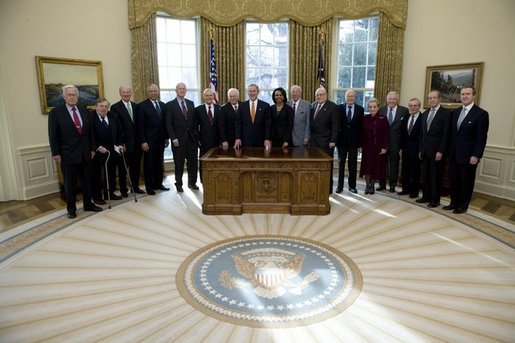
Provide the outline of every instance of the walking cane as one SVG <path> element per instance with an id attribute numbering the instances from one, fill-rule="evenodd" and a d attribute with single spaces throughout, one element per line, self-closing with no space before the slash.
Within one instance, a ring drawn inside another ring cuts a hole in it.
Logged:
<path id="1" fill-rule="evenodd" d="M 105 177 L 107 188 L 108 206 L 109 209 L 112 209 L 111 208 L 110 189 L 108 171 L 108 162 L 110 158 L 110 152 L 111 151 L 107 150 L 107 157 L 105 163 Z"/>
<path id="2" fill-rule="evenodd" d="M 134 201 L 137 202 L 137 200 L 136 193 L 135 193 L 133 185 L 129 172 L 124 155 L 123 149 L 120 149 L 121 154 L 123 162 L 126 172 L 126 174 L 129 178 L 129 183 L 131 191 L 134 197 Z"/>

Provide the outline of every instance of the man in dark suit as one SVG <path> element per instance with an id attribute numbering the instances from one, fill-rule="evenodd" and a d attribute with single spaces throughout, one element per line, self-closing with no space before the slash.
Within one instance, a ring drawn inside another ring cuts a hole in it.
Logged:
<path id="1" fill-rule="evenodd" d="M 218 123 L 219 123 L 220 138 L 222 143 L 223 148 L 233 147 L 235 143 L 235 135 L 236 117 L 240 107 L 243 103 L 239 101 L 239 91 L 235 88 L 230 88 L 227 93 L 228 98 L 228 102 L 221 107 L 220 115 Z"/>
<path id="2" fill-rule="evenodd" d="M 139 114 L 137 104 L 131 100 L 132 94 L 132 89 L 126 85 L 122 85 L 119 89 L 121 100 L 111 106 L 111 111 L 117 119 L 122 129 L 125 145 L 124 157 L 129 171 L 129 176 L 135 193 L 142 194 L 146 193 L 139 187 L 142 151 L 141 148 L 138 127 L 137 129 Z M 122 160 L 118 167 L 120 190 L 123 197 L 127 197 L 127 188 L 126 181 L 127 173 Z"/>
<path id="3" fill-rule="evenodd" d="M 345 170 L 345 162 L 348 157 L 348 171 L 349 169 L 348 183 L 349 191 L 353 193 L 357 193 L 356 185 L 357 171 L 357 165 L 358 149 L 360 145 L 360 135 L 362 128 L 364 113 L 364 108 L 355 103 L 355 90 L 348 90 L 345 94 L 345 103 L 337 106 L 335 110 L 339 117 L 340 124 L 339 129 L 337 145 L 339 165 L 339 171 L 338 184 L 336 189 L 336 193 L 341 193 L 343 189 Z"/>
<path id="4" fill-rule="evenodd" d="M 139 111 L 139 118 L 138 123 L 141 142 L 141 147 L 144 157 L 144 176 L 146 191 L 149 195 L 156 195 L 155 190 L 162 190 L 167 191 L 170 189 L 162 184 L 164 175 L 163 165 L 164 163 L 164 150 L 168 145 L 168 135 L 166 130 L 165 111 L 165 104 L 159 100 L 159 89 L 157 85 L 152 84 L 147 87 L 147 92 L 148 98 L 138 105 Z"/>
<path id="5" fill-rule="evenodd" d="M 435 90 L 428 93 L 428 102 L 431 108 L 424 112 L 422 116 L 420 138 L 420 157 L 422 161 L 422 176 L 423 194 L 421 198 L 415 201 L 419 203 L 428 203 L 428 207 L 437 207 L 440 202 L 444 164 L 449 145 L 451 117 L 451 113 L 440 105 L 441 99 L 441 93 Z"/>
<path id="6" fill-rule="evenodd" d="M 420 189 L 420 169 L 419 146 L 420 139 L 421 117 L 420 109 L 421 105 L 421 101 L 417 98 L 411 98 L 408 103 L 409 115 L 402 118 L 401 125 L 401 137 L 399 154 L 402 158 L 402 191 L 397 193 L 399 195 L 408 195 L 412 198 L 417 197 Z"/>
<path id="7" fill-rule="evenodd" d="M 96 102 L 96 109 L 91 114 L 91 121 L 95 144 L 95 149 L 96 153 L 93 159 L 91 171 L 91 184 L 93 201 L 97 204 L 104 205 L 106 199 L 121 200 L 122 197 L 114 193 L 116 186 L 116 167 L 120 162 L 119 150 L 123 150 L 123 136 L 121 128 L 114 115 L 109 112 L 109 101 L 105 98 L 99 98 Z M 107 160 L 107 173 L 102 182 L 102 173 L 105 173 L 105 166 Z M 105 196 L 102 200 L 102 192 Z"/>
<path id="8" fill-rule="evenodd" d="M 197 179 L 198 157 L 198 140 L 199 136 L 195 113 L 195 107 L 193 101 L 185 98 L 187 91 L 186 85 L 181 82 L 176 85 L 176 98 L 166 104 L 166 128 L 172 142 L 172 150 L 174 159 L 175 181 L 177 192 L 183 192 L 183 182 L 182 180 L 185 162 L 187 161 L 188 185 L 189 189 L 198 190 L 196 183 Z"/>
<path id="9" fill-rule="evenodd" d="M 266 149 L 270 149 L 272 145 L 271 141 L 272 137 L 271 123 L 272 123 L 269 104 L 263 101 L 258 99 L 259 91 L 259 87 L 255 84 L 250 84 L 248 87 L 248 93 L 249 99 L 239 108 L 239 112 L 236 118 L 236 124 L 235 131 L 236 137 L 235 144 L 235 148 L 246 147 L 265 147 Z"/>
<path id="10" fill-rule="evenodd" d="M 334 150 L 338 138 L 339 122 L 338 112 L 334 110 L 337 105 L 333 102 L 327 100 L 327 92 L 325 88 L 321 87 L 316 90 L 315 95 L 316 100 L 312 105 L 310 120 L 311 128 L 309 147 L 317 147 L 323 150 L 333 159 L 334 154 Z M 333 184 L 333 163 L 331 159 L 331 169 L 329 194 L 332 194 Z"/>
<path id="11" fill-rule="evenodd" d="M 398 178 L 399 170 L 399 156 L 401 133 L 401 120 L 405 115 L 409 115 L 408 108 L 398 105 L 399 95 L 396 91 L 390 91 L 387 96 L 387 106 L 380 107 L 379 114 L 387 118 L 389 126 L 389 143 L 387 155 L 388 163 L 389 187 L 389 192 L 394 193 Z M 382 190 L 386 189 L 386 180 L 381 180 L 380 184 L 377 190 Z"/>
<path id="12" fill-rule="evenodd" d="M 460 98 L 463 106 L 457 109 L 452 113 L 451 126 L 450 165 L 450 194 L 451 200 L 450 205 L 444 207 L 443 210 L 452 210 L 457 214 L 465 213 L 469 205 L 474 187 L 477 166 L 481 159 L 486 146 L 487 136 L 489 125 L 489 116 L 488 112 L 474 104 L 476 89 L 472 86 L 464 86 L 460 92 Z"/>
<path id="13" fill-rule="evenodd" d="M 209 87 L 203 91 L 204 104 L 196 107 L 195 110 L 196 122 L 198 126 L 200 155 L 202 156 L 214 147 L 218 147 L 221 145 L 219 125 L 220 115 L 220 105 L 214 103 L 214 93 Z M 199 165 L 199 173 L 202 183 L 202 163 L 200 160 Z"/>
<path id="14" fill-rule="evenodd" d="M 56 163 L 60 163 L 63 175 L 65 196 L 67 204 L 68 218 L 76 218 L 76 189 L 77 181 L 80 180 L 83 194 L 83 198 L 84 210 L 97 212 L 103 209 L 91 203 L 90 174 L 90 170 L 91 160 L 95 153 L 94 144 L 89 113 L 84 106 L 78 105 L 79 95 L 78 89 L 73 85 L 67 85 L 62 88 L 64 103 L 52 109 L 49 115 L 48 122 L 49 142 L 53 159 Z"/>

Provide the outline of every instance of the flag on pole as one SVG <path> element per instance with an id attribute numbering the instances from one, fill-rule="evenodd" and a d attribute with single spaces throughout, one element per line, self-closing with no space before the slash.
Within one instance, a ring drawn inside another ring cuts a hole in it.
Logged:
<path id="1" fill-rule="evenodd" d="M 319 44 L 319 57 L 317 75 L 317 87 L 320 87 L 327 88 L 326 84 L 325 73 L 325 45 L 324 36 L 322 32 L 321 37 Z"/>
<path id="2" fill-rule="evenodd" d="M 215 48 L 213 40 L 211 38 L 210 43 L 210 75 L 209 79 L 210 81 L 209 86 L 212 91 L 214 94 L 214 103 L 219 104 L 217 89 L 218 79 L 216 68 Z"/>

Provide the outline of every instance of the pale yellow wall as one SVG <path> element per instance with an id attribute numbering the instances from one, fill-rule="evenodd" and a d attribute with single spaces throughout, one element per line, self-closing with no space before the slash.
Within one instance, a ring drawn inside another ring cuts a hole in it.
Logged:
<path id="1" fill-rule="evenodd" d="M 488 139 L 488 146 L 514 147 L 515 143 L 515 31 L 515 0 L 409 0 L 408 18 L 405 39 L 401 102 L 405 105 L 410 97 L 423 97 L 424 89 L 426 66 L 478 62 L 485 62 L 480 105 L 490 113 L 490 127 Z"/>
<path id="2" fill-rule="evenodd" d="M 54 190 L 56 186 L 36 188 L 40 182 L 37 173 L 51 165 L 51 161 L 42 161 L 41 155 L 48 156 L 47 115 L 41 115 L 34 55 L 103 61 L 105 94 L 112 102 L 118 99 L 117 89 L 120 84 L 131 83 L 130 64 L 130 32 L 128 28 L 127 0 L 0 0 L 0 102 L 0 142 L 11 142 L 11 147 L 2 144 L 0 159 L 0 200 L 23 199 Z M 485 158 L 481 190 L 491 194 L 510 189 L 511 193 L 502 195 L 515 200 L 515 183 L 511 182 L 515 177 L 510 157 L 515 145 L 515 104 L 513 90 L 515 51 L 515 0 L 410 0 L 405 41 L 401 101 L 404 105 L 411 96 L 423 98 L 426 66 L 484 61 L 485 65 L 480 105 L 490 112 L 491 123 L 488 141 L 488 147 L 502 147 L 499 151 L 488 150 L 484 156 L 493 156 L 490 162 Z M 33 160 L 34 170 L 28 172 L 28 162 L 18 155 L 26 151 Z M 57 181 L 47 175 L 46 182 L 56 185 Z M 492 185 L 496 185 L 495 192 L 487 189 Z M 7 175 L 9 169 L 13 175 Z"/>
<path id="3" fill-rule="evenodd" d="M 30 146 L 48 144 L 47 127 L 47 116 L 41 114 L 34 57 L 37 55 L 42 56 L 99 60 L 103 63 L 104 84 L 106 95 L 111 101 L 118 100 L 118 86 L 122 83 L 130 83 L 130 32 L 128 28 L 127 0 L 95 0 L 81 1 L 59 0 L 18 0 L 14 1 L 0 0 L 0 55 L 1 81 L 0 86 L 4 87 L 7 115 L 15 149 Z"/>

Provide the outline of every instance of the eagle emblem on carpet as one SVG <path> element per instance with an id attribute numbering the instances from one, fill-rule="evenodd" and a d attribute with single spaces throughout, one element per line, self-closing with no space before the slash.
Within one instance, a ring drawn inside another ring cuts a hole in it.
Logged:
<path id="1" fill-rule="evenodd" d="M 239 237 L 214 243 L 191 254 L 180 266 L 176 278 L 176 284 L 182 297 L 195 308 L 208 315 L 220 320 L 253 327 L 290 327 L 306 325 L 321 321 L 340 313 L 353 303 L 360 293 L 362 285 L 362 276 L 356 265 L 344 254 L 322 243 L 297 237 L 266 235 Z"/>
<path id="2" fill-rule="evenodd" d="M 282 249 L 265 248 L 263 249 L 254 249 L 232 256 L 236 270 L 245 278 L 233 277 L 230 271 L 226 270 L 221 272 L 219 278 L 220 284 L 229 289 L 234 288 L 252 288 L 256 295 L 268 299 L 274 299 L 282 296 L 287 292 L 298 295 L 302 295 L 302 289 L 308 286 L 312 282 L 318 279 L 320 275 L 314 271 L 303 277 L 301 282 L 294 281 L 301 272 L 305 255 L 299 255 L 293 252 Z"/>

